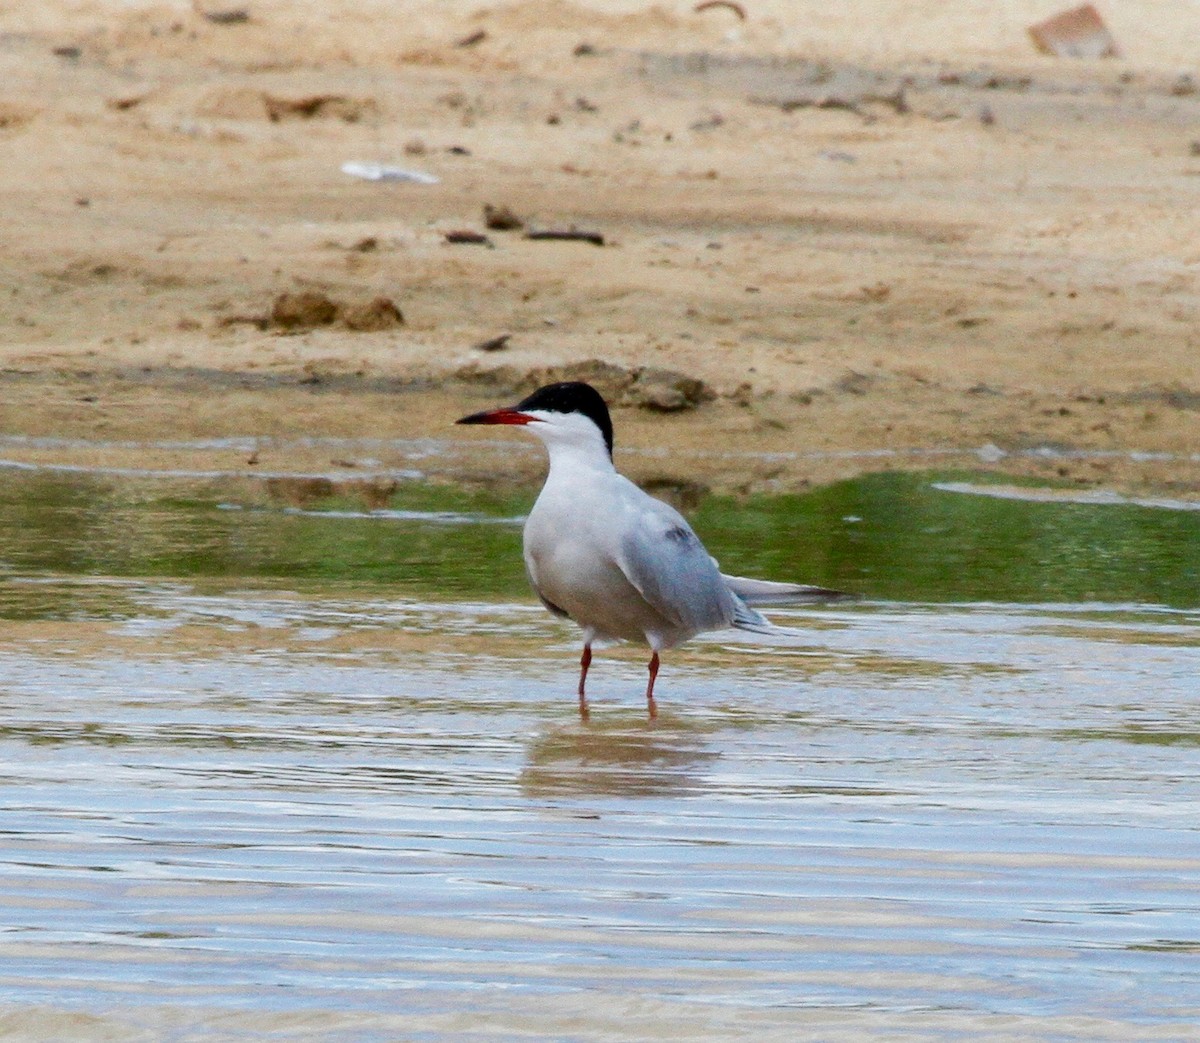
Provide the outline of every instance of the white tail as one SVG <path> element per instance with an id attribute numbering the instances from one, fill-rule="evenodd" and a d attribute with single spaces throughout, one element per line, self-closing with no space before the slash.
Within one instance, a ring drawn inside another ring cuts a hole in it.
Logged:
<path id="1" fill-rule="evenodd" d="M 818 604 L 850 599 L 855 596 L 844 592 L 818 586 L 784 583 L 749 578 L 729 576 L 722 574 L 722 578 L 731 591 L 747 605 L 764 604 Z"/>

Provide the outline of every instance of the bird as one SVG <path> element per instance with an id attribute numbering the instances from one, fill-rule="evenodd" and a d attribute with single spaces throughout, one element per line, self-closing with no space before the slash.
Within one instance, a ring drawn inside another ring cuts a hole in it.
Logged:
<path id="1" fill-rule="evenodd" d="M 538 437 L 547 449 L 549 464 L 546 480 L 523 526 L 523 553 L 528 580 L 544 607 L 557 616 L 571 619 L 582 629 L 583 643 L 578 690 L 579 715 L 584 722 L 590 719 L 585 689 L 594 642 L 641 641 L 651 650 L 645 696 L 649 718 L 658 716 L 654 693 L 661 653 L 702 632 L 730 628 L 761 633 L 787 633 L 750 606 L 768 603 L 819 603 L 848 597 L 843 592 L 815 586 L 775 582 L 724 575 L 684 517 L 672 506 L 652 496 L 616 470 L 613 459 L 613 426 L 605 398 L 587 382 L 569 381 L 543 385 L 513 406 L 485 410 L 459 418 L 457 425 L 516 425 Z"/>

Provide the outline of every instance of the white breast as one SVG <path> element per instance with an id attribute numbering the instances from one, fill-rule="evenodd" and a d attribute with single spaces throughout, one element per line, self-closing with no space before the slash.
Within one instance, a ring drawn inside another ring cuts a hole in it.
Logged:
<path id="1" fill-rule="evenodd" d="M 524 533 L 525 560 L 531 581 L 541 597 L 563 611 L 598 639 L 646 641 L 649 633 L 665 637 L 672 626 L 653 609 L 627 579 L 616 558 L 612 514 L 592 497 L 566 497 L 549 482 L 526 522 Z"/>

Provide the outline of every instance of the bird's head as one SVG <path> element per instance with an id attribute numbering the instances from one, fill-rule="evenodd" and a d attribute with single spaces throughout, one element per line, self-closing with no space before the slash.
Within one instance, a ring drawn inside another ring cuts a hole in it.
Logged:
<path id="1" fill-rule="evenodd" d="M 483 411 L 458 419 L 457 424 L 520 425 L 540 437 L 551 451 L 560 446 L 584 451 L 602 446 L 611 461 L 613 444 L 613 429 L 608 409 L 600 393 L 586 382 L 561 382 L 541 387 L 514 406 Z"/>

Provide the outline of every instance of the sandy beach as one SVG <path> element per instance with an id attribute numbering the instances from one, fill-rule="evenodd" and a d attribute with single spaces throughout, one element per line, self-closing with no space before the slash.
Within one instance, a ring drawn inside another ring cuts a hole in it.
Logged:
<path id="1" fill-rule="evenodd" d="M 306 435 L 472 438 L 448 425 L 456 416 L 562 375 L 592 378 L 617 402 L 622 445 L 779 453 L 768 466 L 713 458 L 698 477 L 715 489 L 797 488 L 882 465 L 872 450 L 985 447 L 1004 469 L 1117 488 L 1200 489 L 1197 460 L 1200 82 L 1188 74 L 1200 8 L 1162 2 L 1102 7 L 1122 58 L 1078 61 L 1037 54 L 1025 27 L 1061 9 L 1052 3 L 857 3 L 843 7 L 775 1 L 694 10 L 692 3 L 346 3 L 95 3 L 0 4 L 0 271 L 0 434 L 80 440 L 38 453 L 69 461 L 94 453 L 83 442 L 128 442 L 127 460 L 170 462 L 163 440 Z M 381 164 L 427 175 L 424 181 L 371 181 L 343 172 L 344 163 Z M 260 462 L 218 447 L 211 458 L 225 466 L 296 465 L 286 454 Z M 527 238 L 545 230 L 595 232 L 604 243 Z M 487 206 L 508 209 L 521 227 L 486 228 Z M 498 351 L 477 347 L 508 334 Z"/>

